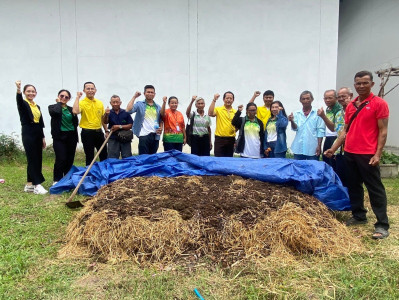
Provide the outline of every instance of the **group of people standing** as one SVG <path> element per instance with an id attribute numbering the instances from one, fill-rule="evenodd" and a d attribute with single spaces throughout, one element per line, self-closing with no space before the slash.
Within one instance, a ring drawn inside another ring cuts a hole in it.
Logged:
<path id="1" fill-rule="evenodd" d="M 144 100 L 135 101 L 142 94 L 136 91 L 125 110 L 120 107 L 122 102 L 119 96 L 113 95 L 110 100 L 111 109 L 105 108 L 102 102 L 95 98 L 96 88 L 94 82 L 86 82 L 83 87 L 85 97 L 81 100 L 83 93 L 79 91 L 72 108 L 66 104 L 72 97 L 68 90 L 60 90 L 55 103 L 48 107 L 51 118 L 51 131 L 56 158 L 54 166 L 54 183 L 58 182 L 69 170 L 73 163 L 78 137 L 78 114 L 80 114 L 81 139 L 86 157 L 86 166 L 93 161 L 95 149 L 99 150 L 107 138 L 109 147 L 104 147 L 99 155 L 100 161 L 110 158 L 131 157 L 131 141 L 134 135 L 139 139 L 138 154 L 153 154 L 157 152 L 162 131 L 164 150 L 180 150 L 188 142 L 191 147 L 191 153 L 200 156 L 209 156 L 213 147 L 215 157 L 232 157 L 235 152 L 246 158 L 285 158 L 287 153 L 286 130 L 289 125 L 296 134 L 291 147 L 295 160 L 318 160 L 323 152 L 323 160 L 332 166 L 345 185 L 348 187 L 354 216 L 348 221 L 348 225 L 367 222 L 362 183 L 369 189 L 371 205 L 377 217 L 376 229 L 373 238 L 383 238 L 388 236 L 388 218 L 386 212 L 386 199 L 385 190 L 380 178 L 378 164 L 386 140 L 389 111 L 385 101 L 371 93 L 371 88 L 374 84 L 372 74 L 366 70 L 355 74 L 355 89 L 360 96 L 353 100 L 350 88 L 342 88 L 337 92 L 333 90 L 324 91 L 324 100 L 327 107 L 325 112 L 312 106 L 314 98 L 310 91 L 303 91 L 299 98 L 303 108 L 287 116 L 283 104 L 279 101 L 275 101 L 273 91 L 267 90 L 263 95 L 263 105 L 257 106 L 254 100 L 262 94 L 257 90 L 246 106 L 245 116 L 241 116 L 244 109 L 243 105 L 233 108 L 235 97 L 232 91 L 224 92 L 222 106 L 215 106 L 221 95 L 215 94 L 206 114 L 205 109 L 205 100 L 201 97 L 193 96 L 186 112 L 190 127 L 186 126 L 182 112 L 177 110 L 179 102 L 177 97 L 163 97 L 162 106 L 158 105 L 154 100 L 156 93 L 153 85 L 144 86 Z M 25 85 L 23 92 L 26 98 L 22 97 L 21 82 L 17 81 L 17 104 L 22 127 L 22 138 L 28 162 L 26 191 L 44 195 L 47 191 L 40 185 L 44 180 L 41 170 L 42 158 L 42 149 L 46 146 L 43 131 L 44 124 L 40 108 L 34 101 L 36 90 L 33 85 Z M 216 116 L 216 125 L 214 145 L 211 138 L 211 120 Z M 134 121 L 131 116 L 135 112 Z M 193 103 L 196 109 L 192 110 Z"/>

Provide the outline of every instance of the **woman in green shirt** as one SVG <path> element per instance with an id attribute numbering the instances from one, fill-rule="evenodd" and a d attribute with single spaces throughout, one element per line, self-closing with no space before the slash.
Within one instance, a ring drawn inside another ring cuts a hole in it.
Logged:
<path id="1" fill-rule="evenodd" d="M 55 159 L 53 175 L 54 185 L 64 176 L 66 175 L 72 166 L 74 159 L 78 137 L 77 129 L 78 123 L 78 119 L 77 115 L 72 113 L 72 107 L 66 105 L 71 98 L 71 93 L 67 90 L 63 89 L 59 91 L 56 101 L 56 104 L 50 105 L 48 108 L 51 119 L 51 132 L 53 140 L 53 146 L 56 158 Z"/>

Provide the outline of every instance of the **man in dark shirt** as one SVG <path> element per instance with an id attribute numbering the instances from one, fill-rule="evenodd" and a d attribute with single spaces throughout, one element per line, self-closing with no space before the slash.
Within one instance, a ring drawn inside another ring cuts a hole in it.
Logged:
<path id="1" fill-rule="evenodd" d="M 110 102 L 112 109 L 107 108 L 103 117 L 103 123 L 108 125 L 108 129 L 106 132 L 107 136 L 111 130 L 113 132 L 111 136 L 108 141 L 108 158 L 119 158 L 121 154 L 122 158 L 124 158 L 132 156 L 131 147 L 131 140 L 129 141 L 123 142 L 118 139 L 118 132 L 123 130 L 127 131 L 131 131 L 133 121 L 130 114 L 125 111 L 125 110 L 120 108 L 121 103 L 120 97 L 114 94 L 111 98 Z"/>

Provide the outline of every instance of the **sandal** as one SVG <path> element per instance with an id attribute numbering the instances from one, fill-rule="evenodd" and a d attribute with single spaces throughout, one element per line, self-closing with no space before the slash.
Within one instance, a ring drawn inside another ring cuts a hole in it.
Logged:
<path id="1" fill-rule="evenodd" d="M 388 237 L 389 235 L 389 234 L 388 230 L 385 229 L 381 227 L 377 227 L 374 232 L 372 236 L 373 239 L 384 239 Z"/>

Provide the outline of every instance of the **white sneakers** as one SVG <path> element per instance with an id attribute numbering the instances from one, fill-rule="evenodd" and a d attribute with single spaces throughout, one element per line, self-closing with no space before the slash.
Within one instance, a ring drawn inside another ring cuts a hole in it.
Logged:
<path id="1" fill-rule="evenodd" d="M 41 184 L 39 184 L 35 186 L 34 189 L 33 193 L 35 194 L 39 194 L 42 195 L 47 193 L 48 191 L 45 189 L 44 188 Z"/>
<path id="2" fill-rule="evenodd" d="M 34 185 L 30 185 L 26 184 L 24 188 L 24 192 L 34 192 L 34 187 L 35 189 Z"/>
<path id="3" fill-rule="evenodd" d="M 39 194 L 42 195 L 47 193 L 48 191 L 40 184 L 36 185 L 25 185 L 24 190 L 24 192 L 31 192 L 35 194 Z"/>

